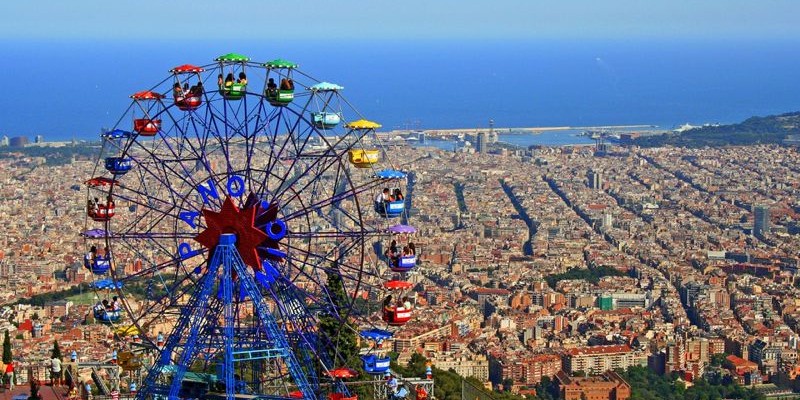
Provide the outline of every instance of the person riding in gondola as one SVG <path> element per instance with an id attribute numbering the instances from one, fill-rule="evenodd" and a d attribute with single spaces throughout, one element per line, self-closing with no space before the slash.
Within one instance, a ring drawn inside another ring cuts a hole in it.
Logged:
<path id="1" fill-rule="evenodd" d="M 223 75 L 221 72 L 218 76 L 218 86 L 221 87 L 224 85 L 224 80 Z"/>
<path id="2" fill-rule="evenodd" d="M 384 307 L 389 307 L 392 303 L 393 296 L 390 294 L 384 299 L 383 303 Z"/>
<path id="3" fill-rule="evenodd" d="M 190 95 L 196 97 L 201 97 L 204 91 L 202 81 L 198 81 L 197 84 L 190 89 Z"/>
<path id="4" fill-rule="evenodd" d="M 247 80 L 246 75 L 243 71 L 238 74 L 238 78 L 237 83 L 241 84 L 242 85 L 247 85 Z"/>
<path id="5" fill-rule="evenodd" d="M 292 80 L 287 78 L 283 78 L 281 81 L 280 89 L 283 90 L 293 90 L 294 88 L 293 82 Z"/>
<path id="6" fill-rule="evenodd" d="M 382 192 L 378 194 L 378 195 L 375 200 L 376 204 L 388 203 L 391 201 L 390 190 L 389 188 L 384 188 Z"/>
<path id="7" fill-rule="evenodd" d="M 395 188 L 393 193 L 392 195 L 393 201 L 400 201 L 404 199 L 404 197 L 399 188 Z"/>
<path id="8" fill-rule="evenodd" d="M 278 87 L 273 78 L 269 78 L 268 81 L 267 85 L 267 89 L 268 95 L 272 96 L 276 96 L 277 95 Z"/>
<path id="9" fill-rule="evenodd" d="M 410 255 L 416 256 L 416 248 L 414 243 L 413 242 L 409 242 L 408 245 L 408 247 L 410 251 Z"/>
<path id="10" fill-rule="evenodd" d="M 177 102 L 183 101 L 185 95 L 183 90 L 179 82 L 176 82 L 173 88 L 173 94 L 175 101 L 179 101 Z"/>
<path id="11" fill-rule="evenodd" d="M 409 297 L 408 296 L 404 296 L 406 297 L 403 297 L 403 306 L 406 310 L 410 310 L 412 309 L 412 305 Z"/>
<path id="12" fill-rule="evenodd" d="M 228 73 L 225 79 L 225 84 L 224 82 L 225 87 L 231 87 L 234 83 L 234 77 L 233 73 Z"/>

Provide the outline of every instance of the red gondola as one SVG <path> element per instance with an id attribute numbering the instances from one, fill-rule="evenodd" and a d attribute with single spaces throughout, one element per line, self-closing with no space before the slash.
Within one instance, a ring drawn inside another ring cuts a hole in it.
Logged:
<path id="1" fill-rule="evenodd" d="M 175 76 L 176 87 L 174 95 L 174 103 L 181 111 L 189 111 L 197 109 L 202 103 L 203 88 L 200 80 L 199 73 L 205 71 L 203 68 L 188 64 L 184 64 L 170 70 Z M 192 86 L 192 90 L 185 92 L 181 88 L 181 78 L 178 77 L 182 74 L 198 74 L 198 83 Z"/>
<path id="2" fill-rule="evenodd" d="M 101 222 L 107 221 L 111 219 L 115 214 L 115 205 L 113 199 L 108 198 L 107 203 L 94 202 L 90 200 L 87 204 L 87 213 L 90 218 L 96 221 Z"/>
<path id="3" fill-rule="evenodd" d="M 353 378 L 358 376 L 358 372 L 352 369 L 344 367 L 340 367 L 342 368 L 337 368 L 329 371 L 329 375 L 334 378 L 345 379 Z"/>
<path id="4" fill-rule="evenodd" d="M 389 326 L 402 326 L 413 318 L 413 307 L 408 297 L 402 298 L 398 298 L 396 302 L 392 302 L 392 296 L 388 295 L 384 301 L 383 312 L 383 319 Z M 389 290 L 396 291 L 401 293 L 410 289 L 414 285 L 409 282 L 395 280 L 384 283 L 384 287 Z"/>
<path id="5" fill-rule="evenodd" d="M 141 118 L 134 120 L 134 125 L 133 130 L 138 133 L 142 136 L 152 136 L 156 135 L 159 131 L 161 127 L 161 119 L 153 119 Z"/>
<path id="6" fill-rule="evenodd" d="M 160 129 L 162 120 L 149 118 L 148 115 L 151 112 L 148 106 L 142 106 L 146 116 L 143 118 L 134 119 L 134 131 L 143 136 L 154 136 Z M 133 94 L 130 97 L 138 102 L 151 101 L 159 101 L 165 97 L 164 95 L 150 90 L 145 90 Z"/>
<path id="7" fill-rule="evenodd" d="M 91 187 L 106 186 L 112 185 L 117 183 L 117 181 L 113 179 L 104 177 L 94 177 L 84 182 L 84 185 L 85 184 Z"/>

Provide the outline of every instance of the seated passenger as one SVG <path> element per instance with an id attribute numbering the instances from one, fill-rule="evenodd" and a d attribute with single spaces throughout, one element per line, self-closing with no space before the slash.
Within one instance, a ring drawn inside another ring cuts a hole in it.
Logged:
<path id="1" fill-rule="evenodd" d="M 382 192 L 378 194 L 378 195 L 375 200 L 376 204 L 386 203 L 390 202 L 390 192 L 389 188 L 384 188 Z"/>
<path id="2" fill-rule="evenodd" d="M 185 94 L 189 92 L 189 86 L 188 82 L 185 82 L 183 86 L 183 93 Z"/>
<path id="3" fill-rule="evenodd" d="M 184 96 L 184 92 L 180 85 L 180 83 L 176 82 L 173 88 L 173 95 L 175 100 L 178 101 L 183 101 Z"/>
<path id="4" fill-rule="evenodd" d="M 397 249 L 397 245 L 395 240 L 392 240 L 392 241 L 388 249 L 386 250 L 385 255 L 390 258 L 395 258 L 398 252 Z"/>
<path id="5" fill-rule="evenodd" d="M 247 80 L 246 75 L 243 71 L 238 74 L 238 78 L 237 83 L 244 85 L 247 85 Z"/>
<path id="6" fill-rule="evenodd" d="M 404 246 L 403 248 L 402 255 L 404 257 L 412 256 L 414 254 L 412 254 L 410 249 L 408 246 Z"/>
<path id="7" fill-rule="evenodd" d="M 225 84 L 224 82 L 225 87 L 230 87 L 233 85 L 234 81 L 234 77 L 233 73 L 229 73 L 226 77 L 225 80 Z"/>
<path id="8" fill-rule="evenodd" d="M 218 76 L 218 85 L 220 88 L 223 87 L 224 83 L 223 75 L 221 72 Z"/>
<path id="9" fill-rule="evenodd" d="M 103 299 L 102 302 L 105 311 L 112 311 L 112 307 L 111 305 L 107 299 Z"/>
<path id="10" fill-rule="evenodd" d="M 395 188 L 392 196 L 394 199 L 394 201 L 402 201 L 404 198 L 399 188 Z"/>
<path id="11" fill-rule="evenodd" d="M 93 245 L 93 246 L 90 247 L 90 259 L 93 263 L 96 262 L 98 254 L 98 252 L 97 247 Z"/>
<path id="12" fill-rule="evenodd" d="M 408 247 L 411 253 L 411 255 L 416 256 L 416 250 L 415 245 L 413 242 L 409 242 Z"/>
<path id="13" fill-rule="evenodd" d="M 277 84 L 275 83 L 273 78 L 269 78 L 268 81 L 267 85 L 267 89 L 268 95 L 275 96 L 277 93 Z"/>
<path id="14" fill-rule="evenodd" d="M 392 300 L 392 295 L 390 294 L 384 299 L 383 304 L 384 308 L 391 308 Z"/>
<path id="15" fill-rule="evenodd" d="M 202 81 L 198 81 L 197 85 L 194 86 L 192 90 L 190 90 L 190 95 L 196 97 L 201 97 L 204 91 Z"/>
<path id="16" fill-rule="evenodd" d="M 412 305 L 409 297 L 405 296 L 403 299 L 403 306 L 406 310 L 410 310 L 412 309 Z"/>

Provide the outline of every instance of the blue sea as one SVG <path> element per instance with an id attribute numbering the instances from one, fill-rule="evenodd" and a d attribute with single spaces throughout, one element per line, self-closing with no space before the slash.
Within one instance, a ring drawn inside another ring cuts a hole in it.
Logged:
<path id="1" fill-rule="evenodd" d="M 101 127 L 113 126 L 128 106 L 130 93 L 149 87 L 167 77 L 169 68 L 185 63 L 204 64 L 221 54 L 237 51 L 265 61 L 280 57 L 298 62 L 302 70 L 315 77 L 345 86 L 345 96 L 361 113 L 391 129 L 411 127 L 425 129 L 486 127 L 490 118 L 499 127 L 653 124 L 668 128 L 685 123 L 731 123 L 753 116 L 800 110 L 800 40 L 770 41 L 634 41 L 384 41 L 355 40 L 346 42 L 314 41 L 285 41 L 251 38 L 237 42 L 193 41 L 18 41 L 0 40 L 4 61 L 0 66 L 7 87 L 0 99 L 0 133 L 10 136 L 43 134 L 47 141 L 73 138 L 95 138 Z"/>

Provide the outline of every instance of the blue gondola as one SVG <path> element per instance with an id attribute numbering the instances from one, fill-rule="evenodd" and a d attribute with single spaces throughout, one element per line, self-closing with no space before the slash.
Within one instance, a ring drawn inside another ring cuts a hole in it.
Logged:
<path id="1" fill-rule="evenodd" d="M 102 136 L 103 138 L 111 140 L 118 139 L 126 139 L 131 137 L 132 136 L 131 132 L 126 131 L 121 129 L 114 129 L 114 130 L 107 132 L 103 133 Z"/>
<path id="2" fill-rule="evenodd" d="M 375 173 L 375 176 L 380 179 L 403 179 L 407 176 L 405 172 L 394 170 L 389 169 L 385 169 Z"/>
<path id="3" fill-rule="evenodd" d="M 315 127 L 319 129 L 330 129 L 338 125 L 341 121 L 341 114 L 337 113 L 329 112 L 316 112 L 312 114 L 312 122 Z"/>
<path id="4" fill-rule="evenodd" d="M 398 200 L 400 201 L 386 202 L 375 202 L 375 211 L 380 215 L 387 218 L 399 217 L 403 213 L 405 206 L 405 200 Z"/>
<path id="5" fill-rule="evenodd" d="M 93 258 L 91 254 L 86 254 L 84 257 L 84 265 L 87 269 L 91 270 L 93 274 L 98 275 L 103 275 L 109 270 L 111 262 L 109 256 L 96 255 Z"/>
<path id="6" fill-rule="evenodd" d="M 122 282 L 115 282 L 111 279 L 103 279 L 96 281 L 89 284 L 89 287 L 103 290 L 112 289 L 118 289 L 122 288 L 123 284 Z"/>
<path id="7" fill-rule="evenodd" d="M 116 175 L 123 175 L 129 171 L 132 167 L 131 159 L 127 158 L 119 157 L 107 157 L 105 160 L 105 168 L 110 172 Z"/>
<path id="8" fill-rule="evenodd" d="M 396 272 L 408 272 L 416 266 L 416 258 L 415 254 L 410 256 L 404 256 L 394 260 L 390 260 L 390 267 L 391 271 Z"/>
<path id="9" fill-rule="evenodd" d="M 117 310 L 111 311 L 99 309 L 94 309 L 94 316 L 97 321 L 104 323 L 111 323 L 118 322 L 121 318 L 121 311 Z"/>
<path id="10" fill-rule="evenodd" d="M 392 337 L 393 333 L 389 331 L 381 329 L 375 328 L 371 328 L 373 329 L 364 330 L 360 332 L 360 336 L 368 340 L 371 340 L 379 343 L 383 341 Z"/>
<path id="11" fill-rule="evenodd" d="M 381 375 L 385 373 L 389 370 L 390 362 L 390 357 L 382 357 L 376 354 L 368 354 L 361 357 L 362 358 L 364 371 L 372 375 Z M 376 345 L 378 345 L 385 340 L 392 337 L 392 332 L 376 328 L 360 331 L 360 336 L 367 340 L 373 341 Z"/>
<path id="12" fill-rule="evenodd" d="M 369 354 L 367 355 L 361 356 L 363 363 L 363 367 L 364 371 L 368 374 L 375 375 L 382 375 L 389 370 L 391 361 L 390 357 L 380 357 L 375 354 Z"/>

